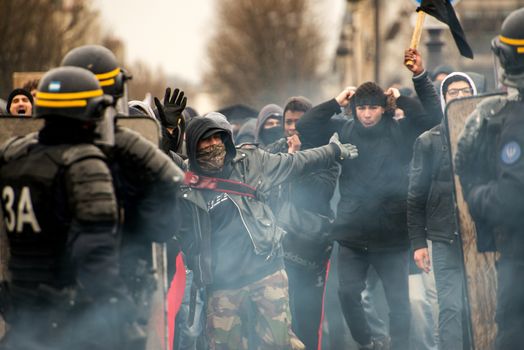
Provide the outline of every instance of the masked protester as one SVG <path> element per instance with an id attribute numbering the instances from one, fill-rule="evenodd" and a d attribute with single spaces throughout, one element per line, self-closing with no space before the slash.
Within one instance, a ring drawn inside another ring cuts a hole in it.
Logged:
<path id="1" fill-rule="evenodd" d="M 483 228 L 485 236 L 478 236 L 478 240 L 494 241 L 494 247 L 500 254 L 497 263 L 497 276 L 498 280 L 496 321 L 497 325 L 496 349 L 515 349 L 521 347 L 524 340 L 524 270 L 524 238 L 522 220 L 524 216 L 524 159 L 521 154 L 524 143 L 524 120 L 522 115 L 524 90 L 524 58 L 521 52 L 521 47 L 524 42 L 524 8 L 511 12 L 504 21 L 499 35 L 492 40 L 492 49 L 499 65 L 499 81 L 508 88 L 508 95 L 489 98 L 480 103 L 466 121 L 466 125 L 460 137 L 455 158 L 455 169 L 460 178 L 463 193 L 476 226 Z"/>
<path id="2" fill-rule="evenodd" d="M 9 330 L 1 345 L 2 349 L 115 349 L 126 347 L 124 334 L 133 320 L 133 305 L 118 274 L 118 235 L 119 213 L 117 200 L 107 156 L 95 145 L 99 140 L 98 125 L 103 122 L 104 110 L 111 107 L 111 99 L 105 96 L 96 78 L 87 70 L 74 67 L 51 69 L 39 83 L 36 117 L 45 119 L 44 127 L 38 132 L 9 140 L 2 146 L 0 180 L 5 229 L 9 240 L 10 259 L 9 266 L 11 278 L 3 290 L 7 299 L 2 301 L 2 311 L 9 325 Z"/>
<path id="3" fill-rule="evenodd" d="M 343 141 L 356 143 L 360 154 L 358 158 L 343 163 L 340 181 L 340 191 L 341 197 L 331 235 L 340 245 L 338 266 L 339 272 L 339 295 L 344 315 L 353 337 L 362 349 L 383 349 L 381 340 L 372 339 L 370 329 L 363 310 L 361 299 L 369 266 L 373 266 L 382 281 L 390 309 L 390 333 L 392 349 L 408 349 L 410 323 L 408 287 L 408 240 L 406 222 L 407 167 L 411 158 L 411 149 L 415 138 L 422 131 L 425 124 L 435 125 L 439 120 L 432 121 L 415 100 L 403 96 L 395 89 L 389 89 L 386 94 L 376 83 L 368 82 L 361 85 L 355 90 L 348 87 L 335 98 L 313 108 L 298 121 L 297 128 L 303 143 L 318 145 L 327 142 L 330 133 L 338 130 Z M 341 107 L 351 107 L 354 120 L 331 118 L 341 112 Z M 405 111 L 406 118 L 398 120 L 393 119 L 395 105 Z"/>
<path id="4" fill-rule="evenodd" d="M 264 149 L 271 151 L 276 147 L 278 148 L 280 143 L 285 144 L 283 124 L 283 109 L 279 106 L 274 104 L 270 104 L 265 106 L 261 109 L 257 118 L 257 121 L 255 133 L 255 142 Z"/>
<path id="5" fill-rule="evenodd" d="M 195 117 L 189 124 L 187 130 L 189 171 L 186 175 L 186 187 L 181 189 L 177 215 L 187 218 L 178 228 L 177 234 L 181 240 L 191 268 L 195 274 L 194 283 L 198 286 L 206 286 L 208 295 L 207 309 L 207 335 L 211 349 L 247 349 L 248 338 L 254 342 L 250 347 L 269 349 L 304 349 L 304 345 L 291 330 L 287 276 L 283 268 L 281 240 L 284 233 L 275 223 L 275 217 L 265 201 L 271 189 L 301 174 L 332 165 L 335 159 L 356 157 L 357 153 L 353 145 L 341 144 L 338 140 L 338 136 L 334 136 L 330 145 L 298 153 L 273 155 L 253 146 L 235 150 L 230 129 L 221 127 L 211 118 Z"/>

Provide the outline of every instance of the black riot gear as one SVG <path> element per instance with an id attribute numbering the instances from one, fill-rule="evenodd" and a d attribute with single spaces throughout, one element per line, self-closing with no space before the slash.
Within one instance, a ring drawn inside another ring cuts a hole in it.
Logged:
<path id="1" fill-rule="evenodd" d="M 500 34 L 492 40 L 491 46 L 494 54 L 498 59 L 500 66 L 499 78 L 504 85 L 517 88 L 522 90 L 524 83 L 519 82 L 524 80 L 523 76 L 524 72 L 524 7 L 512 12 L 504 21 L 501 28 Z"/>
<path id="2" fill-rule="evenodd" d="M 41 80 L 37 89 L 37 98 L 35 112 L 35 117 L 40 118 L 58 117 L 74 119 L 80 121 L 99 121 L 102 117 L 102 110 L 111 103 L 111 98 L 103 95 L 103 91 L 94 75 L 86 69 L 75 67 L 61 67 L 51 70 L 45 74 Z"/>
<path id="3" fill-rule="evenodd" d="M 133 77 L 120 67 L 114 54 L 108 49 L 99 45 L 86 45 L 74 49 L 67 53 L 61 62 L 61 66 L 75 66 L 85 68 L 91 71 L 97 78 L 105 94 L 113 96 L 115 105 L 120 114 L 127 115 L 129 114 L 127 102 L 127 90 L 126 81 Z"/>

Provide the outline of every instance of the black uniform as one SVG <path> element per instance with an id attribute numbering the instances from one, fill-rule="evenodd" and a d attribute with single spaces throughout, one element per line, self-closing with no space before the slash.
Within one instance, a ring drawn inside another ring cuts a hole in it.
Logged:
<path id="1" fill-rule="evenodd" d="M 0 347 L 8 349 L 122 349 L 121 337 L 122 327 L 125 322 L 117 319 L 123 310 L 133 312 L 125 296 L 125 290 L 118 276 L 117 252 L 118 244 L 117 238 L 118 210 L 110 171 L 106 163 L 106 157 L 96 146 L 85 143 L 71 144 L 65 143 L 41 142 L 47 139 L 45 127 L 39 139 L 36 133 L 9 141 L 1 151 L 0 181 L 2 210 L 10 248 L 8 298 L 5 302 L 5 317 L 10 326 L 10 331 Z"/>
<path id="2" fill-rule="evenodd" d="M 518 98 L 495 97 L 482 103 L 469 119 L 459 142 L 456 160 L 456 170 L 460 177 L 471 214 L 477 225 L 477 231 L 492 233 L 497 251 L 501 252 L 497 263 L 498 281 L 496 322 L 498 326 L 497 349 L 513 349 L 520 348 L 524 342 L 524 256 L 524 158 L 522 152 L 524 145 L 524 119 L 522 115 L 524 103 Z M 478 167 L 484 168 L 482 172 L 477 171 Z M 479 240 L 487 238 L 480 236 Z"/>

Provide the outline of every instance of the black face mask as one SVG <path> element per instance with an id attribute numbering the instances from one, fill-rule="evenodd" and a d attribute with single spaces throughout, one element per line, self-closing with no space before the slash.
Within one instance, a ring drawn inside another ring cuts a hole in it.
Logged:
<path id="1" fill-rule="evenodd" d="M 268 145 L 284 137 L 283 127 L 276 126 L 268 129 L 262 129 L 260 133 L 260 139 L 264 145 Z"/>

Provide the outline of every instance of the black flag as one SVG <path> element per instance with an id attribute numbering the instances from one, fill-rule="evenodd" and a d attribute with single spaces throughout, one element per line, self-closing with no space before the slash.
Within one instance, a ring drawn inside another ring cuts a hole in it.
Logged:
<path id="1" fill-rule="evenodd" d="M 464 32 L 452 6 L 449 0 L 422 0 L 421 5 L 417 8 L 417 12 L 420 10 L 434 17 L 438 20 L 448 25 L 451 31 L 456 44 L 462 56 L 473 59 L 473 52 L 466 39 Z"/>

